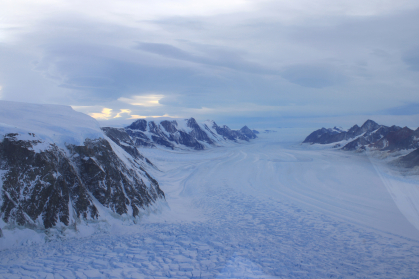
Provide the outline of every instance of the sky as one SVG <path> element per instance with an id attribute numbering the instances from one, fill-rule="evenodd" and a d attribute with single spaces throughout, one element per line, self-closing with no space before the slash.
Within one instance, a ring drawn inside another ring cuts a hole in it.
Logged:
<path id="1" fill-rule="evenodd" d="M 0 0 L 0 100 L 68 105 L 99 120 L 102 126 L 126 125 L 140 118 L 172 117 L 181 118 L 193 117 L 199 120 L 211 119 L 236 129 L 247 124 L 257 128 L 329 124 L 340 121 L 341 126 L 358 123 L 367 117 L 383 121 L 387 124 L 414 125 L 419 122 L 419 0 L 341 0 L 295 0 L 291 1 L 271 0 L 152 1 L 132 0 L 110 1 Z"/>

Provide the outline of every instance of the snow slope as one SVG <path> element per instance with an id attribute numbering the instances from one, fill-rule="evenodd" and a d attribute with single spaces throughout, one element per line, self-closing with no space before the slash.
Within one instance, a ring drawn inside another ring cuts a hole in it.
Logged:
<path id="1" fill-rule="evenodd" d="M 170 208 L 155 218 L 147 218 L 139 225 L 109 228 L 107 232 L 97 233 L 92 237 L 53 242 L 47 244 L 0 252 L 0 277 L 27 276 L 45 277 L 50 276 L 93 278 L 121 277 L 126 278 L 319 278 L 416 278 L 419 273 L 419 232 L 415 227 L 418 217 L 414 212 L 418 202 L 410 198 L 414 206 L 399 210 L 404 203 L 389 190 L 384 173 L 392 180 L 392 189 L 407 187 L 407 178 L 393 176 L 380 166 L 373 164 L 366 154 L 351 154 L 334 150 L 324 150 L 305 146 L 280 143 L 279 133 L 272 133 L 250 143 L 212 149 L 199 152 L 150 149 L 141 150 L 163 172 L 155 172 Z M 415 178 L 409 178 L 409 192 L 399 189 L 398 197 L 417 195 L 419 184 Z"/>
<path id="2" fill-rule="evenodd" d="M 100 129 L 99 124 L 95 119 L 85 114 L 75 111 L 69 106 L 34 104 L 6 101 L 0 101 L 0 135 L 4 135 L 8 133 L 20 133 L 24 134 L 36 132 L 36 135 L 45 141 L 49 142 L 53 142 L 60 147 L 64 147 L 64 143 L 78 145 L 82 145 L 86 138 L 94 139 L 103 137 L 103 133 Z"/>

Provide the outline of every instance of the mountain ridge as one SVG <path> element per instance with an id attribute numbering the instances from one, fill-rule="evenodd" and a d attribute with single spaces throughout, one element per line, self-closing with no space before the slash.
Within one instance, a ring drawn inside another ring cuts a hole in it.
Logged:
<path id="1" fill-rule="evenodd" d="M 351 151 L 362 152 L 367 150 L 393 153 L 399 151 L 406 150 L 410 151 L 409 154 L 401 156 L 397 161 L 401 166 L 410 168 L 419 167 L 419 154 L 419 128 L 413 130 L 407 127 L 400 127 L 395 125 L 391 126 L 380 125 L 369 119 L 360 127 L 356 124 L 347 131 L 335 132 L 331 129 L 322 128 L 315 131 L 306 137 L 303 143 L 316 144 L 330 144 L 335 143 L 334 147 L 347 151 Z"/>
<path id="2" fill-rule="evenodd" d="M 140 119 L 123 128 L 101 127 L 105 134 L 109 133 L 111 135 L 117 133 L 115 129 L 119 129 L 120 132 L 124 131 L 130 138 L 130 142 L 136 147 L 155 147 L 157 145 L 172 149 L 186 149 L 201 150 L 222 145 L 228 142 L 248 141 L 257 138 L 256 134 L 246 126 L 243 127 L 239 130 L 231 130 L 227 125 L 219 126 L 213 121 L 209 120 L 199 124 L 193 117 L 185 119 L 168 120 L 166 119 L 160 121 Z M 116 140 L 121 142 L 121 139 Z"/>

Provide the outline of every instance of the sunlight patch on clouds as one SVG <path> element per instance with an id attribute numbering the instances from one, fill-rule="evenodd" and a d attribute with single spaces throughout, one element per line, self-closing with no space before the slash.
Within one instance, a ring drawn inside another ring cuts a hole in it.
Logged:
<path id="1" fill-rule="evenodd" d="M 131 114 L 131 110 L 129 109 L 121 109 L 119 113 L 118 113 L 112 118 L 117 118 L 121 117 L 121 114 Z"/>
<path id="2" fill-rule="evenodd" d="M 108 108 L 103 108 L 101 112 L 99 113 L 89 113 L 90 116 L 96 119 L 106 120 L 112 118 L 112 109 Z"/>
<path id="3" fill-rule="evenodd" d="M 149 95 L 133 96 L 129 98 L 122 97 L 117 100 L 119 101 L 133 105 L 140 106 L 151 107 L 156 106 L 160 106 L 162 105 L 158 102 L 165 96 L 163 95 L 155 94 L 151 94 Z"/>

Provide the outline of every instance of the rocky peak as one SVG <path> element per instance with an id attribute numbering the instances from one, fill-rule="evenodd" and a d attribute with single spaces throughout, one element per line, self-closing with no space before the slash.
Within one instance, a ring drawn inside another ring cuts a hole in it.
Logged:
<path id="1" fill-rule="evenodd" d="M 240 131 L 242 133 L 250 139 L 254 139 L 257 138 L 256 134 L 250 129 L 246 126 L 245 126 L 241 128 Z"/>
<path id="2" fill-rule="evenodd" d="M 200 127 L 199 126 L 195 119 L 191 117 L 192 118 L 187 119 L 187 127 L 194 128 Z"/>
<path id="3" fill-rule="evenodd" d="M 134 130 L 146 131 L 147 127 L 147 121 L 143 119 L 138 119 L 140 120 L 137 120 L 130 125 L 126 127 L 126 128 Z"/>
<path id="4" fill-rule="evenodd" d="M 160 122 L 160 123 L 168 133 L 174 133 L 178 130 L 177 129 L 178 124 L 176 120 L 171 121 L 167 120 L 164 120 Z"/>
<path id="5" fill-rule="evenodd" d="M 382 126 L 380 125 L 375 122 L 371 120 L 367 120 L 361 127 L 360 130 L 363 132 L 371 132 L 376 130 Z"/>

